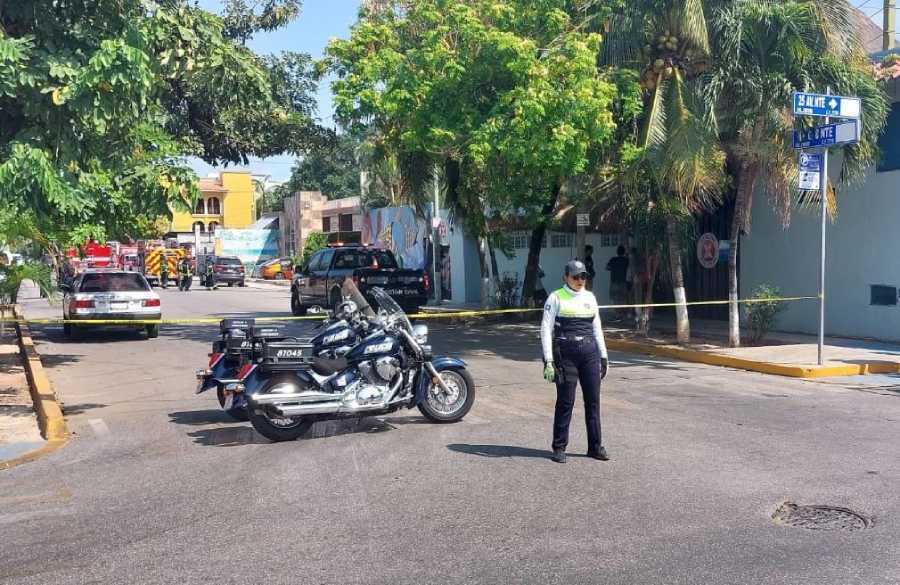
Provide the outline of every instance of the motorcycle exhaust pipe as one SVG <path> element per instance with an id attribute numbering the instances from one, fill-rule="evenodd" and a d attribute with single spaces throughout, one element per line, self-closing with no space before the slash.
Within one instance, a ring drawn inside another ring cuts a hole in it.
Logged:
<path id="1" fill-rule="evenodd" d="M 333 393 L 315 392 L 302 392 L 299 393 L 254 394 L 249 397 L 250 402 L 257 405 L 270 405 L 282 403 L 298 402 L 305 403 L 328 402 L 335 402 L 339 404 L 339 400 L 335 400 L 341 396 Z"/>

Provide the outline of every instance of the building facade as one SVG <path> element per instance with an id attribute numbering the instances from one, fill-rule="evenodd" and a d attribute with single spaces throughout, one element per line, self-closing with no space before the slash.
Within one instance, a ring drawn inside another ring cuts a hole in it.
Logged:
<path id="1" fill-rule="evenodd" d="M 313 232 L 321 232 L 327 234 L 330 241 L 359 242 L 363 216 L 360 196 L 331 200 L 319 191 L 302 191 L 284 199 L 282 212 L 279 217 L 281 232 L 280 253 L 285 256 L 296 256 L 301 254 L 307 237 Z"/>
<path id="2" fill-rule="evenodd" d="M 831 335 L 900 340 L 900 263 L 897 252 L 900 247 L 900 102 L 900 76 L 884 79 L 893 103 L 880 143 L 881 157 L 879 163 L 868 171 L 864 179 L 849 185 L 840 184 L 840 149 L 833 149 L 830 179 L 837 188 L 837 213 L 827 222 L 826 237 L 825 329 Z M 774 285 L 786 296 L 812 296 L 818 293 L 820 242 L 820 211 L 817 203 L 808 207 L 796 206 L 792 210 L 789 227 L 785 227 L 762 193 L 757 193 L 753 209 L 751 233 L 742 239 L 740 249 L 740 296 L 749 297 L 760 284 Z M 811 333 L 818 332 L 818 304 L 815 300 L 787 302 L 776 326 L 781 330 Z"/>
<path id="3" fill-rule="evenodd" d="M 199 232 L 201 248 L 209 246 L 211 252 L 216 230 L 221 228 L 232 229 L 247 228 L 256 221 L 255 191 L 251 175 L 248 171 L 221 171 L 217 177 L 200 178 L 199 185 L 200 195 L 192 212 L 174 211 L 169 236 L 177 238 L 180 243 L 193 243 L 195 239 L 195 232 Z"/>

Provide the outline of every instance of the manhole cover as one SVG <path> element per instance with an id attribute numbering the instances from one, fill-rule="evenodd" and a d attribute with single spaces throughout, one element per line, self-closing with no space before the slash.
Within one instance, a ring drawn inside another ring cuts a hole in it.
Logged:
<path id="1" fill-rule="evenodd" d="M 846 508 L 820 505 L 798 505 L 791 502 L 785 502 L 772 515 L 773 522 L 780 525 L 804 528 L 814 530 L 835 530 L 854 531 L 870 528 L 873 524 L 873 520 L 867 516 Z"/>

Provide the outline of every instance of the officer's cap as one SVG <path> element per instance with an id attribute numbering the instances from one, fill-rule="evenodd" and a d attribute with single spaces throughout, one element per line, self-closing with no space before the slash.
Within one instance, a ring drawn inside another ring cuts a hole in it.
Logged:
<path id="1" fill-rule="evenodd" d="M 571 260 L 566 264 L 565 269 L 565 276 L 577 276 L 583 274 L 587 274 L 587 270 L 583 262 L 576 260 Z"/>

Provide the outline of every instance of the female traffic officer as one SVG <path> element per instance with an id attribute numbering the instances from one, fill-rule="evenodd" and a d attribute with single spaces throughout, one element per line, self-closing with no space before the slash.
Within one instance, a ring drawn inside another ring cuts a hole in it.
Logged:
<path id="1" fill-rule="evenodd" d="M 588 272 L 582 261 L 572 260 L 565 265 L 565 286 L 551 293 L 545 304 L 541 328 L 541 338 L 544 363 L 544 378 L 549 382 L 555 382 L 557 389 L 552 445 L 554 462 L 565 463 L 569 429 L 575 398 L 575 385 L 580 381 L 584 402 L 588 444 L 587 457 L 605 461 L 609 459 L 601 439 L 600 404 L 600 384 L 608 370 L 608 357 L 595 296 L 585 288 Z"/>

